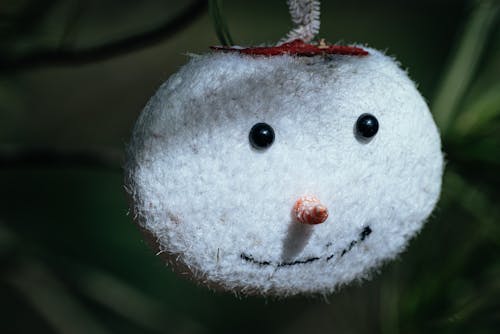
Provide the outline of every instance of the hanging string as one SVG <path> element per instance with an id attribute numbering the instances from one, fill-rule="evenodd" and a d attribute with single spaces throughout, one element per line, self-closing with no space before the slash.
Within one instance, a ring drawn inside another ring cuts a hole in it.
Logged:
<path id="1" fill-rule="evenodd" d="M 290 42 L 297 39 L 301 39 L 306 42 L 312 41 L 319 31 L 320 27 L 320 4 L 319 0 L 287 0 L 292 21 L 295 27 L 288 33 L 286 37 L 281 40 L 280 43 Z"/>

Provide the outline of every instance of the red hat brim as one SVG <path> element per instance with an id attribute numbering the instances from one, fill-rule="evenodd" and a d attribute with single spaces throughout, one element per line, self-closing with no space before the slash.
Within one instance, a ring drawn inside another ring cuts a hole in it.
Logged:
<path id="1" fill-rule="evenodd" d="M 366 56 L 370 54 L 367 51 L 361 48 L 352 46 L 330 45 L 316 45 L 305 43 L 302 39 L 298 39 L 277 46 L 267 47 L 250 47 L 246 48 L 223 46 L 212 46 L 211 49 L 219 51 L 236 52 L 243 54 L 259 56 L 274 56 L 281 55 L 312 56 L 328 54 L 346 55 L 355 56 Z"/>

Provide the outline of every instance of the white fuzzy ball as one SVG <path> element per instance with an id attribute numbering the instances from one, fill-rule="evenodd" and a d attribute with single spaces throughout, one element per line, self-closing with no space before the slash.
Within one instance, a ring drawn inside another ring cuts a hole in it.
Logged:
<path id="1" fill-rule="evenodd" d="M 287 55 L 264 57 L 218 52 L 195 57 L 168 80 L 148 103 L 134 128 L 126 168 L 126 186 L 130 193 L 137 222 L 154 240 L 161 253 L 165 253 L 175 269 L 209 285 L 245 293 L 284 295 L 331 292 L 344 283 L 364 277 L 385 260 L 393 258 L 404 249 L 410 238 L 418 232 L 436 204 L 440 193 L 443 165 L 439 134 L 426 104 L 413 83 L 393 59 L 368 48 L 369 56 L 328 56 L 300 57 Z M 305 195 L 315 195 L 328 209 L 329 217 L 323 224 L 305 226 L 294 219 L 292 209 L 297 199 Z M 265 122 L 275 130 L 275 141 L 265 150 L 255 150 L 249 142 L 249 130 L 258 122 Z M 379 121 L 379 131 L 366 141 L 356 133 L 356 121 L 364 113 L 372 114 Z"/>

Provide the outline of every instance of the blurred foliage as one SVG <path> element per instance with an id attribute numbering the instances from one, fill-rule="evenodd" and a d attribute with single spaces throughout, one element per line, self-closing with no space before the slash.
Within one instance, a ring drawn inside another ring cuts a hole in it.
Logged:
<path id="1" fill-rule="evenodd" d="M 500 189 L 500 2 L 495 0 L 455 1 L 323 1 L 321 35 L 331 40 L 362 41 L 397 55 L 428 98 L 441 131 L 448 162 L 441 201 L 425 228 L 400 258 L 388 264 L 370 281 L 351 285 L 326 298 L 295 298 L 284 300 L 267 300 L 214 293 L 175 276 L 150 251 L 129 218 L 120 172 L 90 165 L 46 165 L 36 159 L 14 165 L 6 163 L 6 152 L 27 147 L 45 147 L 61 150 L 89 149 L 122 151 L 135 117 L 157 86 L 186 61 L 184 52 L 203 52 L 217 41 L 208 12 L 162 43 L 116 57 L 72 66 L 55 62 L 28 68 L 6 68 L 1 61 L 17 59 L 49 50 L 90 48 L 155 28 L 184 9 L 187 2 L 160 0 L 136 1 L 60 0 L 5 0 L 0 3 L 0 107 L 0 176 L 0 316 L 2 333 L 217 333 L 229 332 L 316 333 L 497 333 L 500 326 Z M 279 40 L 290 27 L 285 1 L 224 1 L 225 19 L 238 43 L 247 44 Z"/>
<path id="2" fill-rule="evenodd" d="M 222 0 L 208 0 L 210 5 L 209 8 L 211 17 L 214 25 L 214 29 L 216 34 L 218 38 L 221 43 L 221 45 L 228 46 L 234 45 L 234 43 L 231 36 L 223 13 L 222 12 Z"/>

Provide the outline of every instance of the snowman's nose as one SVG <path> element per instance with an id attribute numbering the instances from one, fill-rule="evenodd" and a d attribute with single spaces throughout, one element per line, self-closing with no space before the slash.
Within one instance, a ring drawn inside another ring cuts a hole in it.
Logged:
<path id="1" fill-rule="evenodd" d="M 312 225 L 320 224 L 326 221 L 328 217 L 328 209 L 314 196 L 301 196 L 295 203 L 293 208 L 293 212 L 296 218 L 300 223 Z"/>

